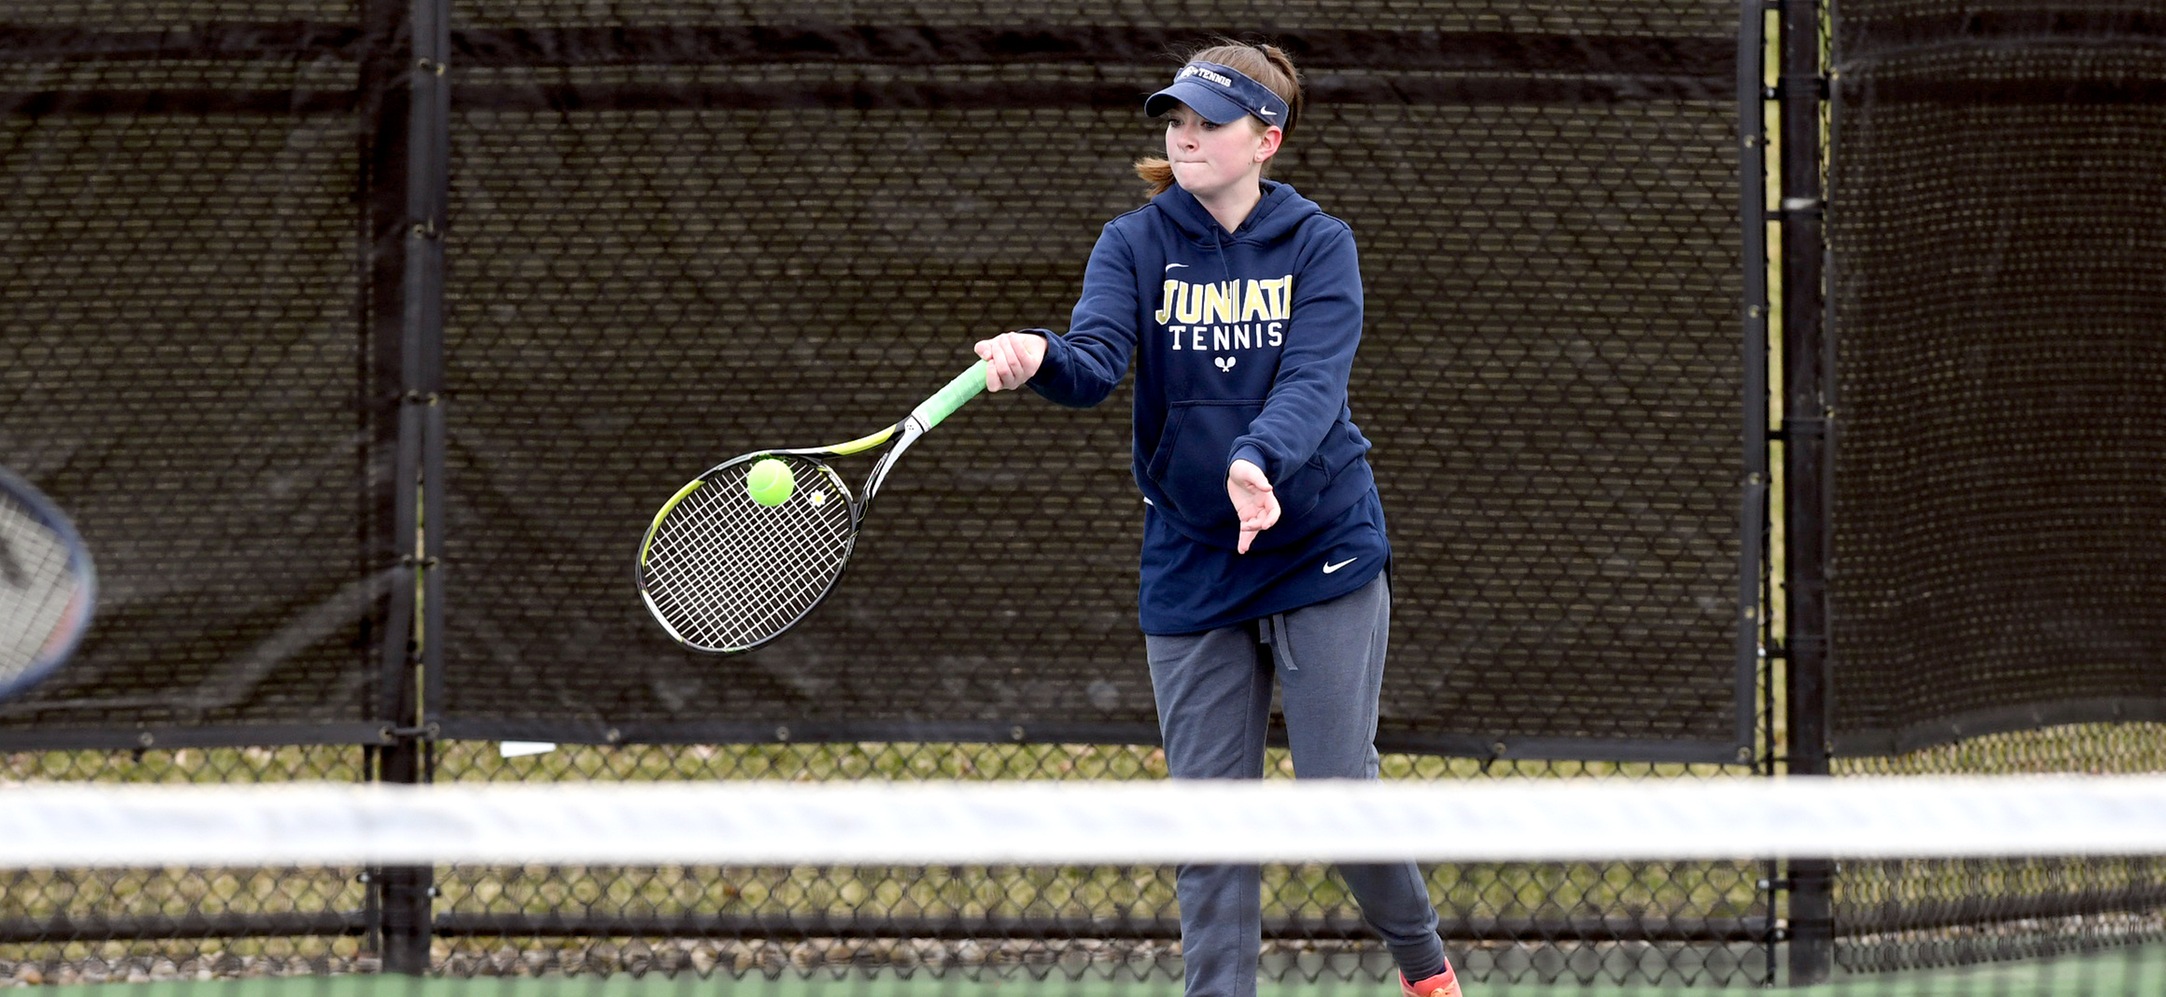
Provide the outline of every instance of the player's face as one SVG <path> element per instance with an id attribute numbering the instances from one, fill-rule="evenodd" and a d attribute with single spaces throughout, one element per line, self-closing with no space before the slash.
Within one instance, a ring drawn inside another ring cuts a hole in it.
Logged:
<path id="1" fill-rule="evenodd" d="M 1166 151 L 1177 184 L 1203 201 L 1243 184 L 1255 184 L 1263 163 L 1276 148 L 1276 129 L 1259 128 L 1252 117 L 1224 125 L 1213 124 L 1184 104 L 1178 104 L 1164 116 Z"/>

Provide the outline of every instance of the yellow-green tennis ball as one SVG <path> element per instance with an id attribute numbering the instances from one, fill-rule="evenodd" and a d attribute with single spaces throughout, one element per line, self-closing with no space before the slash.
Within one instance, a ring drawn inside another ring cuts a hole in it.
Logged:
<path id="1" fill-rule="evenodd" d="M 749 496 L 758 504 L 768 507 L 777 507 L 787 500 L 794 491 L 794 478 L 787 464 L 783 461 L 772 458 L 756 461 L 749 470 L 746 480 L 746 486 Z"/>

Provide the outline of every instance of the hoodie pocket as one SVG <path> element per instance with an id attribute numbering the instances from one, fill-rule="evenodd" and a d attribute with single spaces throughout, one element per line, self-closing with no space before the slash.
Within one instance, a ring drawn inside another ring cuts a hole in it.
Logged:
<path id="1" fill-rule="evenodd" d="M 1193 400 L 1174 403 L 1146 471 L 1180 519 L 1206 531 L 1227 530 L 1227 543 L 1232 543 L 1239 524 L 1226 489 L 1227 460 L 1234 440 L 1246 433 L 1262 409 L 1262 401 Z M 1313 456 L 1284 480 L 1273 481 L 1273 489 L 1280 501 L 1283 521 L 1300 518 L 1314 507 L 1330 477 L 1320 454 Z"/>

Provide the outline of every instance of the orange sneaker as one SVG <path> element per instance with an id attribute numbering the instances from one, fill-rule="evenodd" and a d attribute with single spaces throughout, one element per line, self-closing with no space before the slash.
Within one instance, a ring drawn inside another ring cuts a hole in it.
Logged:
<path id="1" fill-rule="evenodd" d="M 1461 990 L 1452 967 L 1448 963 L 1443 971 L 1438 974 L 1419 981 L 1410 982 L 1401 974 L 1402 989 L 1404 997 L 1462 997 Z"/>

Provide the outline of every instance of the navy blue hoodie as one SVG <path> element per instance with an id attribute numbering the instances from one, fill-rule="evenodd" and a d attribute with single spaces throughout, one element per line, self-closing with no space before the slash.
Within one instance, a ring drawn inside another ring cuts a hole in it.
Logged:
<path id="1" fill-rule="evenodd" d="M 1263 197 L 1236 231 L 1228 233 L 1192 195 L 1177 186 L 1106 225 L 1087 263 L 1083 290 L 1064 336 L 1046 332 L 1047 355 L 1029 386 L 1053 402 L 1078 407 L 1097 405 L 1115 388 L 1132 362 L 1136 369 L 1133 470 L 1147 504 L 1138 617 L 1146 634 L 1194 633 L 1293 609 L 1357 590 L 1384 569 L 1389 557 L 1381 506 L 1366 455 L 1371 445 L 1353 423 L 1346 388 L 1362 325 L 1363 296 L 1352 230 L 1287 185 L 1263 180 Z M 1235 551 L 1240 527 L 1225 482 L 1236 459 L 1252 460 L 1272 483 L 1283 512 L 1277 524 L 1257 536 L 1246 556 Z"/>

